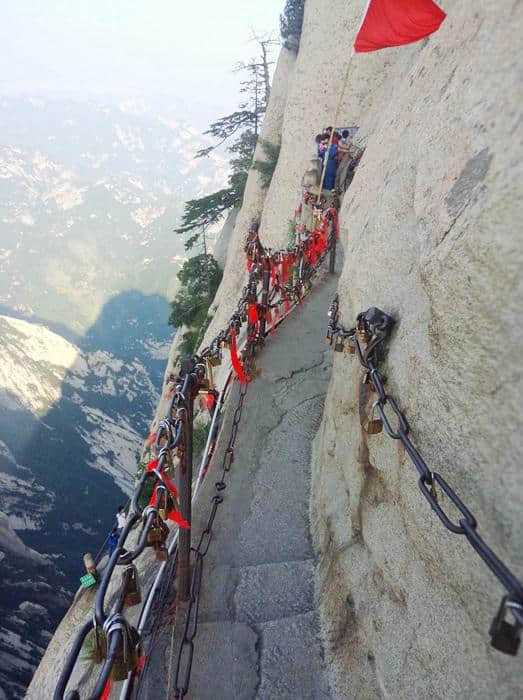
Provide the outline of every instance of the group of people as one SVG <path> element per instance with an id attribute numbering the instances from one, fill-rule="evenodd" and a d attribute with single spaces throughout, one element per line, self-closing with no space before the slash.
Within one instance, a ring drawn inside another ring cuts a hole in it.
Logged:
<path id="1" fill-rule="evenodd" d="M 317 155 L 322 172 L 326 162 L 325 174 L 323 185 L 323 189 L 328 190 L 334 189 L 336 185 L 336 176 L 339 162 L 343 156 L 348 150 L 350 145 L 349 136 L 349 132 L 346 128 L 341 133 L 328 126 L 324 132 L 317 135 L 315 140 L 317 145 Z"/>

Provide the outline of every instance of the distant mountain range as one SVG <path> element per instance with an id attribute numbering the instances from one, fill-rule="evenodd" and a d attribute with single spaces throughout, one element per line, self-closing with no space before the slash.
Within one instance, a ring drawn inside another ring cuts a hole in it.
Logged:
<path id="1" fill-rule="evenodd" d="M 157 403 L 173 329 L 167 327 L 168 299 L 174 294 L 176 273 L 185 258 L 182 240 L 172 232 L 186 199 L 221 186 L 227 174 L 226 162 L 218 155 L 212 160 L 193 160 L 193 155 L 205 142 L 192 128 L 166 115 L 153 114 L 134 100 L 112 107 L 91 102 L 0 99 L 2 130 L 0 149 L 0 700 L 20 698 L 59 619 L 63 614 L 83 572 L 82 554 L 86 551 L 97 551 L 113 521 L 115 509 L 131 491 L 139 451 Z"/>
<path id="2" fill-rule="evenodd" d="M 194 159 L 195 151 L 209 143 L 194 128 L 168 115 L 157 115 L 134 99 L 116 106 L 76 101 L 4 98 L 0 100 L 0 297 L 0 304 L 61 323 L 80 333 L 95 321 L 105 301 L 122 291 L 133 290 L 149 294 L 173 295 L 175 272 L 185 257 L 183 242 L 173 231 L 186 200 L 222 186 L 226 180 L 229 165 L 220 153 L 204 159 Z"/>

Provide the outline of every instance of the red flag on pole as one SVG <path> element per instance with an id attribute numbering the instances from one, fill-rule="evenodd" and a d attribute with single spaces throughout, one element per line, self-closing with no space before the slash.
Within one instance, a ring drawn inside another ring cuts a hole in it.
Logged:
<path id="1" fill-rule="evenodd" d="M 354 44 L 354 51 L 359 52 L 369 52 L 388 47 L 403 45 L 420 40 L 434 32 L 439 28 L 446 15 L 432 0 L 370 0 Z"/>

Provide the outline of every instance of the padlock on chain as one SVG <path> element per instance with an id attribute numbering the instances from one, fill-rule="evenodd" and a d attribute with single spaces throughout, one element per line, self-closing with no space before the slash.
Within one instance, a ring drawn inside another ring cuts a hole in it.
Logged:
<path id="1" fill-rule="evenodd" d="M 221 364 L 221 355 L 219 351 L 215 354 L 211 355 L 206 358 L 206 361 L 213 367 L 220 366 Z"/>
<path id="2" fill-rule="evenodd" d="M 381 432 L 383 428 L 383 424 L 381 418 L 374 419 L 375 408 L 377 402 L 374 402 L 372 406 L 372 410 L 370 419 L 368 420 L 367 425 L 365 429 L 365 432 L 370 435 L 377 434 Z"/>
<path id="3" fill-rule="evenodd" d="M 166 544 L 167 539 L 169 532 L 168 528 L 163 521 L 159 520 L 159 527 L 161 538 L 156 540 L 156 541 L 153 545 L 154 552 L 157 560 L 163 561 L 167 561 L 169 556 L 168 551 Z"/>
<path id="4" fill-rule="evenodd" d="M 368 342 L 369 336 L 366 330 L 364 329 L 357 329 L 356 331 L 356 335 L 358 340 L 360 344 L 365 344 Z"/>
<path id="5" fill-rule="evenodd" d="M 86 636 L 83 647 L 83 652 L 88 660 L 96 664 L 102 663 L 107 658 L 107 641 L 106 636 L 102 628 L 95 625 L 93 629 Z"/>
<path id="6" fill-rule="evenodd" d="M 126 575 L 126 571 L 130 571 L 130 577 L 127 586 L 126 594 L 124 600 L 124 607 L 131 607 L 137 605 L 141 602 L 141 594 L 137 570 L 135 566 L 132 564 L 126 567 L 122 575 L 123 579 Z"/>
<path id="7" fill-rule="evenodd" d="M 161 543 L 163 539 L 163 534 L 161 529 L 159 525 L 152 525 L 149 529 L 147 535 L 147 546 L 153 546 L 158 543 Z"/>
<path id="8" fill-rule="evenodd" d="M 335 342 L 334 347 L 334 351 L 339 352 L 343 352 L 344 348 L 344 344 L 343 339 L 340 335 L 338 335 Z"/>
<path id="9" fill-rule="evenodd" d="M 500 651 L 506 654 L 514 656 L 517 654 L 520 643 L 520 626 L 516 623 L 512 624 L 505 619 L 506 609 L 507 608 L 508 596 L 504 596 L 499 607 L 498 611 L 491 624 L 489 631 L 491 638 L 491 646 Z"/>
<path id="10" fill-rule="evenodd" d="M 332 335 L 329 334 L 331 333 L 327 333 L 322 342 L 326 345 L 332 345 L 332 339 L 333 341 Z"/>
<path id="11" fill-rule="evenodd" d="M 110 677 L 113 682 L 117 682 L 126 680 L 129 672 L 133 671 L 137 668 L 139 655 L 138 655 L 139 633 L 132 627 L 130 627 L 128 639 L 125 644 L 120 644 L 112 667 Z"/>
<path id="12" fill-rule="evenodd" d="M 365 431 L 367 434 L 372 435 L 382 432 L 383 426 L 381 419 L 374 419 L 368 421 Z"/>
<path id="13" fill-rule="evenodd" d="M 355 344 L 354 346 L 354 341 L 351 337 L 349 339 L 346 346 L 347 350 L 347 354 L 352 355 L 354 355 L 356 351 Z"/>

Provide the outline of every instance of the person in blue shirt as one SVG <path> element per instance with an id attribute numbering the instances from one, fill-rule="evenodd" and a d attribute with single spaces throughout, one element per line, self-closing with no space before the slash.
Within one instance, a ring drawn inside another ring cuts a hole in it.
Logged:
<path id="1" fill-rule="evenodd" d="M 108 547 L 109 557 L 111 557 L 113 553 L 117 546 L 119 537 L 116 527 L 114 527 L 109 535 L 107 543 Z"/>
<path id="2" fill-rule="evenodd" d="M 338 147 L 336 144 L 332 143 L 330 147 L 323 186 L 323 189 L 328 190 L 332 190 L 335 186 L 335 182 L 337 167 L 338 166 L 337 159 Z M 322 159 L 325 163 L 326 153 L 324 152 Z"/>

